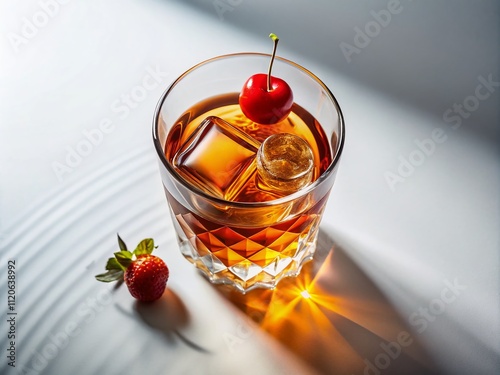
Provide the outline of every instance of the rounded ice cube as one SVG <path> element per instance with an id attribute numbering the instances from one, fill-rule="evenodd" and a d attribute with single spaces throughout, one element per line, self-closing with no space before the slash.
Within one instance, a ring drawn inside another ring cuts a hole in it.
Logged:
<path id="1" fill-rule="evenodd" d="M 257 169 L 260 179 L 266 184 L 272 188 L 284 192 L 291 193 L 300 189 L 309 184 L 312 180 L 314 164 L 314 157 L 310 146 L 305 140 L 296 135 L 287 133 L 279 133 L 266 138 L 259 148 L 257 155 Z"/>

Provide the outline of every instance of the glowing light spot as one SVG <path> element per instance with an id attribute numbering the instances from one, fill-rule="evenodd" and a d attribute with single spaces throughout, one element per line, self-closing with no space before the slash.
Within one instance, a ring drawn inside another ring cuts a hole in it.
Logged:
<path id="1" fill-rule="evenodd" d="M 303 290 L 300 294 L 303 298 L 307 299 L 311 298 L 311 296 L 307 290 Z"/>

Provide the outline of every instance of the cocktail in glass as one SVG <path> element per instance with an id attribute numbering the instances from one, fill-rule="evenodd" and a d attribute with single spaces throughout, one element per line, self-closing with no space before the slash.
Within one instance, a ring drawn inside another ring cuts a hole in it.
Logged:
<path id="1" fill-rule="evenodd" d="M 344 122 L 341 110 L 333 94 L 314 74 L 293 62 L 277 57 L 274 62 L 274 74 L 287 82 L 293 90 L 294 102 L 291 114 L 283 121 L 270 125 L 263 125 L 252 122 L 242 112 L 238 102 L 239 93 L 245 81 L 253 74 L 266 71 L 271 55 L 255 53 L 241 53 L 216 57 L 194 66 L 173 82 L 160 99 L 154 118 L 153 137 L 159 160 L 160 171 L 170 211 L 182 254 L 199 269 L 211 282 L 228 284 L 243 292 L 258 288 L 274 288 L 282 277 L 296 276 L 304 263 L 313 257 L 320 223 L 338 168 L 344 142 Z M 294 176 L 289 182 L 287 174 L 268 180 L 262 166 L 267 163 L 263 149 L 274 147 L 274 134 L 298 138 L 310 148 L 312 160 L 308 178 Z"/>

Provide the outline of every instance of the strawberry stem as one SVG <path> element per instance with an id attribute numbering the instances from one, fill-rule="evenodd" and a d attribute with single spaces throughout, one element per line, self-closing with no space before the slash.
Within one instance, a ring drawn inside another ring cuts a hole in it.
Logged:
<path id="1" fill-rule="evenodd" d="M 274 42 L 272 55 L 271 58 L 268 71 L 267 82 L 267 92 L 271 91 L 271 72 L 276 52 L 279 39 L 276 34 L 271 33 L 269 36 L 273 41 Z"/>

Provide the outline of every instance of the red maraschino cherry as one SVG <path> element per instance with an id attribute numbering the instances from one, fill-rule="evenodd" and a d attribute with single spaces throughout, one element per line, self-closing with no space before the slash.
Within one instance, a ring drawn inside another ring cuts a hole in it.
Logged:
<path id="1" fill-rule="evenodd" d="M 279 78 L 271 76 L 272 65 L 274 60 L 279 39 L 275 34 L 272 33 L 268 36 L 274 41 L 274 47 L 267 75 L 262 73 L 256 74 L 250 77 L 245 83 L 239 97 L 239 104 L 244 114 L 251 120 L 257 123 L 268 125 L 277 123 L 285 119 L 290 112 L 293 104 L 293 94 L 289 85 L 283 80 Z"/>

